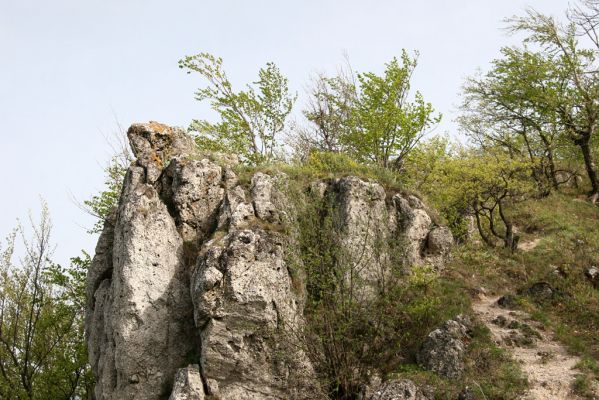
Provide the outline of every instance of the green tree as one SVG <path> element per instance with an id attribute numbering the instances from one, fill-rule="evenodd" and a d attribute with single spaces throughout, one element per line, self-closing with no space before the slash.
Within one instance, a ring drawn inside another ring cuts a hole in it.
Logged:
<path id="1" fill-rule="evenodd" d="M 429 129 L 441 120 L 441 114 L 435 115 L 432 105 L 424 100 L 420 92 L 416 92 L 412 103 L 408 99 L 411 86 L 410 82 L 412 74 L 417 64 L 417 57 L 411 58 L 404 49 L 400 61 L 396 58 L 387 64 L 383 76 L 372 73 L 358 74 L 359 89 L 358 98 L 352 117 L 353 126 L 349 134 L 343 137 L 344 144 L 348 149 L 358 160 L 373 162 L 385 168 L 392 166 L 399 169 L 404 158 L 414 147 Z"/>
<path id="2" fill-rule="evenodd" d="M 394 58 L 386 64 L 384 73 L 380 76 L 374 73 L 362 73 L 354 74 L 351 67 L 334 77 L 318 76 L 311 90 L 309 104 L 304 114 L 314 127 L 310 134 L 303 135 L 313 141 L 304 139 L 303 143 L 311 143 L 313 148 L 320 150 L 346 152 L 360 162 L 374 163 L 385 168 L 401 169 L 402 162 L 428 131 L 441 121 L 441 115 L 435 113 L 431 103 L 425 102 L 420 92 L 414 93 L 414 98 L 410 101 L 411 78 L 417 63 L 417 55 L 412 59 L 404 49 L 400 59 Z"/>
<path id="3" fill-rule="evenodd" d="M 26 240 L 22 226 L 18 226 L 8 238 L 6 247 L 0 255 L 0 399 L 62 399 L 89 398 L 92 379 L 89 371 L 83 335 L 83 316 L 82 309 L 85 297 L 81 287 L 84 282 L 84 271 L 76 268 L 63 269 L 51 265 L 50 259 L 52 247 L 50 243 L 51 224 L 47 207 L 44 203 L 39 224 L 31 222 L 32 240 Z M 17 265 L 13 263 L 17 235 L 22 236 L 24 253 Z M 71 292 L 67 285 L 70 281 L 79 283 L 76 292 Z"/>
<path id="4" fill-rule="evenodd" d="M 255 165 L 275 158 L 275 151 L 279 141 L 279 136 L 285 128 L 287 120 L 297 96 L 289 94 L 288 81 L 274 63 L 267 63 L 265 68 L 259 69 L 259 80 L 252 85 L 248 85 L 246 91 L 235 91 L 223 68 L 223 60 L 207 53 L 201 53 L 196 55 L 188 56 L 179 61 L 179 67 L 190 73 L 197 72 L 208 81 L 209 86 L 196 92 L 196 100 L 210 100 L 212 108 L 219 114 L 221 121 L 214 123 L 204 120 L 192 120 L 189 130 L 197 133 L 196 142 L 201 149 L 213 151 L 233 152 L 241 156 L 244 161 Z"/>
<path id="5" fill-rule="evenodd" d="M 402 180 L 408 188 L 418 191 L 426 191 L 429 187 L 429 180 L 436 170 L 449 156 L 451 144 L 447 136 L 438 135 L 430 138 L 431 139 L 421 141 L 406 157 L 401 173 Z"/>
<path id="6" fill-rule="evenodd" d="M 525 42 L 537 44 L 545 53 L 554 56 L 556 61 L 552 79 L 558 89 L 557 96 L 535 98 L 530 100 L 537 109 L 549 108 L 554 109 L 558 116 L 563 135 L 580 149 L 591 186 L 591 199 L 594 203 L 599 200 L 599 182 L 592 151 L 592 144 L 597 133 L 599 121 L 599 85 L 597 53 L 599 49 L 598 37 L 599 15 L 596 1 L 582 1 L 580 6 L 567 13 L 567 23 L 561 23 L 551 17 L 530 9 L 525 16 L 512 18 L 509 22 L 511 31 L 529 34 Z M 580 37 L 585 37 L 592 46 L 582 47 Z"/>
<path id="7" fill-rule="evenodd" d="M 556 60 L 552 56 L 513 48 L 502 48 L 502 58 L 494 60 L 490 71 L 483 76 L 469 78 L 464 86 L 462 112 L 459 118 L 460 126 L 475 143 L 482 148 L 502 149 L 512 158 L 525 158 L 530 162 L 531 173 L 537 184 L 541 193 L 547 194 L 551 187 L 558 189 L 556 157 L 560 127 L 558 123 L 558 116 L 554 108 L 541 104 L 540 100 L 552 98 L 559 95 L 557 84 L 552 78 Z"/>
<path id="8" fill-rule="evenodd" d="M 534 189 L 529 173 L 530 164 L 527 160 L 514 159 L 502 152 L 476 149 L 464 149 L 449 157 L 436 168 L 429 178 L 431 190 L 427 194 L 454 227 L 467 212 L 474 216 L 480 236 L 487 245 L 495 247 L 499 239 L 505 247 L 515 252 L 518 243 L 509 209 L 515 203 L 523 200 L 530 196 Z"/>

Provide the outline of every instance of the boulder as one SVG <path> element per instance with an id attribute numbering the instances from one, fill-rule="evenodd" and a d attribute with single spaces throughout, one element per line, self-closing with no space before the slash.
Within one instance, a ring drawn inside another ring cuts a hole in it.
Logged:
<path id="1" fill-rule="evenodd" d="M 397 226 L 396 231 L 404 240 L 406 248 L 406 262 L 408 266 L 432 265 L 439 270 L 443 268 L 449 256 L 449 254 L 454 242 L 453 236 L 448 228 L 435 225 L 428 211 L 422 201 L 413 195 L 395 194 L 392 199 L 393 206 L 394 204 L 396 222 Z"/>
<path id="2" fill-rule="evenodd" d="M 538 302 L 542 302 L 551 300 L 560 295 L 562 295 L 560 291 L 553 288 L 548 282 L 541 281 L 535 283 L 528 287 L 518 291 L 518 294 L 531 297 L 534 300 Z"/>
<path id="3" fill-rule="evenodd" d="M 588 279 L 593 285 L 594 287 L 599 288 L 599 268 L 594 266 L 591 267 L 586 269 L 585 274 L 585 275 Z"/>
<path id="4" fill-rule="evenodd" d="M 425 394 L 413 381 L 406 379 L 401 379 L 399 380 L 394 380 L 388 381 L 379 386 L 369 398 L 369 400 L 431 400 L 435 397 Z"/>
<path id="5" fill-rule="evenodd" d="M 439 375 L 449 379 L 459 379 L 463 373 L 464 367 L 464 359 L 466 347 L 464 340 L 469 336 L 470 322 L 467 317 L 459 316 L 454 319 L 447 321 L 439 328 L 430 333 L 425 340 L 417 356 L 418 364 L 425 369 L 436 373 Z"/>
<path id="6" fill-rule="evenodd" d="M 440 227 L 435 227 L 428 232 L 427 238 L 426 249 L 428 254 L 436 256 L 441 256 L 446 257 L 448 256 L 453 245 L 453 236 L 449 228 L 442 226 L 438 226 Z"/>

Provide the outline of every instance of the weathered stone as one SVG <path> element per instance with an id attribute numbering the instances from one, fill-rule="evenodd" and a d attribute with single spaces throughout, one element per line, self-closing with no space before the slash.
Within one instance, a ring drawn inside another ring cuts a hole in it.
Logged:
<path id="1" fill-rule="evenodd" d="M 451 248 L 453 244 L 453 236 L 451 232 L 447 227 L 442 226 L 440 227 L 436 227 L 430 230 L 427 236 L 427 243 L 426 245 L 427 253 L 436 256 L 441 256 L 445 257 L 449 255 Z"/>
<path id="2" fill-rule="evenodd" d="M 138 124 L 133 124 L 128 130 L 127 134 L 133 153 L 137 160 L 137 164 L 145 169 L 146 177 L 146 181 L 150 184 L 155 182 L 170 159 L 179 156 L 189 156 L 196 153 L 196 147 L 191 138 L 182 130 L 152 121 L 148 123 Z"/>
<path id="3" fill-rule="evenodd" d="M 371 291 L 373 286 L 379 282 L 388 271 L 389 267 L 388 257 L 389 219 L 385 201 L 385 191 L 379 183 L 367 182 L 355 177 L 346 177 L 337 180 L 334 184 L 332 189 L 335 196 L 332 200 L 337 213 L 334 217 L 337 221 L 340 237 L 340 246 L 343 251 L 340 256 L 345 264 L 348 272 L 348 280 L 351 270 L 351 275 L 365 283 L 363 287 L 364 291 Z M 360 291 L 355 291 L 356 296 L 361 296 Z"/>
<path id="4" fill-rule="evenodd" d="M 270 223 L 289 223 L 290 219 L 286 209 L 288 205 L 282 193 L 274 187 L 277 185 L 284 185 L 287 178 L 284 174 L 280 174 L 274 177 L 263 173 L 258 172 L 252 177 L 251 184 L 251 194 L 256 217 Z"/>
<path id="5" fill-rule="evenodd" d="M 238 186 L 226 192 L 225 199 L 219 212 L 218 225 L 218 230 L 223 231 L 231 231 L 247 227 L 250 222 L 255 219 L 254 208 L 251 204 L 246 201 L 246 195 L 244 189 L 240 186 Z"/>
<path id="6" fill-rule="evenodd" d="M 591 267 L 586 269 L 585 274 L 585 275 L 588 279 L 593 285 L 594 286 L 599 288 L 599 268 L 593 266 Z"/>
<path id="7" fill-rule="evenodd" d="M 145 183 L 145 175 L 142 168 L 133 166 L 127 173 L 113 235 L 112 258 L 113 270 L 110 279 L 106 279 L 94 293 L 95 302 L 88 310 L 88 322 L 90 363 L 94 366 L 94 374 L 99 378 L 96 387 L 96 399 L 154 399 L 169 388 L 177 368 L 181 366 L 193 346 L 193 324 L 188 282 L 182 259 L 182 242 L 174 222 L 154 187 Z M 98 274 L 93 265 L 88 274 L 88 285 L 93 285 L 93 278 Z"/>
<path id="8" fill-rule="evenodd" d="M 113 270 L 112 257 L 112 252 L 114 237 L 114 227 L 116 214 L 114 211 L 105 222 L 104 227 L 97 244 L 94 257 L 87 273 L 86 295 L 87 303 L 85 327 L 86 327 L 86 337 L 88 344 L 88 355 L 92 370 L 97 377 L 102 377 L 96 386 L 96 390 L 104 391 L 103 387 L 112 388 L 115 384 L 112 371 L 114 371 L 114 350 L 112 344 L 108 339 L 105 331 L 106 327 L 105 319 L 110 320 L 110 304 L 112 304 L 111 287 L 111 282 Z"/>
<path id="9" fill-rule="evenodd" d="M 399 232 L 404 238 L 405 243 L 406 261 L 409 266 L 423 265 L 427 263 L 424 257 L 424 252 L 428 235 L 432 225 L 432 221 L 429 215 L 423 207 L 422 202 L 414 196 L 404 196 L 400 194 L 395 194 L 393 198 Z"/>
<path id="10" fill-rule="evenodd" d="M 413 381 L 406 379 L 399 380 L 394 380 L 385 382 L 378 388 L 374 392 L 369 398 L 369 400 L 432 400 L 433 398 L 424 393 Z"/>
<path id="11" fill-rule="evenodd" d="M 301 325 L 302 303 L 294 293 L 292 280 L 283 256 L 284 238 L 274 233 L 258 229 L 254 230 L 247 229 L 234 232 L 215 242 L 208 242 L 205 254 L 201 260 L 193 277 L 193 294 L 196 326 L 201 329 L 202 372 L 207 384 L 209 393 L 224 399 L 262 399 L 289 398 L 286 382 L 290 374 L 300 372 L 292 370 L 276 354 L 282 343 L 277 343 L 282 328 L 295 332 Z"/>
<path id="12" fill-rule="evenodd" d="M 191 365 L 187 367 L 179 369 L 177 372 L 172 392 L 168 400 L 204 400 L 205 396 L 203 384 L 199 370 L 199 365 Z"/>
<path id="13" fill-rule="evenodd" d="M 454 319 L 447 321 L 439 328 L 430 333 L 423 344 L 417 356 L 418 363 L 424 368 L 434 372 L 441 376 L 451 379 L 458 379 L 462 375 L 464 368 L 465 345 L 463 341 L 468 335 L 470 321 L 463 316 L 459 316 Z"/>
<path id="14" fill-rule="evenodd" d="M 93 299 L 95 292 L 103 281 L 112 277 L 113 266 L 112 259 L 112 252 L 114 237 L 114 227 L 116 220 L 116 209 L 109 216 L 104 223 L 104 227 L 99 238 L 95 249 L 95 253 L 92 264 L 88 270 L 86 293 L 88 307 L 93 306 Z"/>
<path id="15" fill-rule="evenodd" d="M 200 241 L 206 238 L 215 228 L 218 211 L 223 200 L 225 191 L 224 187 L 225 175 L 223 168 L 207 159 L 195 160 L 173 159 L 164 171 L 162 178 L 162 197 L 168 200 L 180 234 L 185 241 Z M 234 179 L 232 176 L 227 179 Z"/>

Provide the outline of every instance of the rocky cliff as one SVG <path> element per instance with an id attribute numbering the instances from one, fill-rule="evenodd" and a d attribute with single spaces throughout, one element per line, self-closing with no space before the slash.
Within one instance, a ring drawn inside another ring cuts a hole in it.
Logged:
<path id="1" fill-rule="evenodd" d="M 302 332 L 305 289 L 290 255 L 297 237 L 295 225 L 299 217 L 292 193 L 286 190 L 288 179 L 282 172 L 271 175 L 259 172 L 242 181 L 235 172 L 235 159 L 197 154 L 194 144 L 183 131 L 152 122 L 132 126 L 127 133 L 136 159 L 128 170 L 117 210 L 105 223 L 87 279 L 87 303 L 86 330 L 90 361 L 96 380 L 95 395 L 98 400 L 125 399 L 265 399 L 315 398 L 314 371 L 310 359 L 281 332 Z M 429 264 L 441 268 L 452 244 L 452 238 L 447 228 L 436 226 L 424 204 L 414 196 L 387 192 L 380 184 L 351 177 L 313 181 L 306 189 L 315 196 L 329 198 L 339 218 L 341 241 L 348 254 L 364 267 L 358 270 L 366 282 L 379 279 L 382 253 L 374 250 L 378 243 L 401 238 L 406 265 Z"/>

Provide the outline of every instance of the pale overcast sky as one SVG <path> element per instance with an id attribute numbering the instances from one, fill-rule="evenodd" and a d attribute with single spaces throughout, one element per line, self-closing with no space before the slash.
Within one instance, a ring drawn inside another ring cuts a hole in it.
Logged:
<path id="1" fill-rule="evenodd" d="M 94 222 L 75 205 L 70 196 L 83 201 L 103 187 L 102 167 L 111 156 L 111 149 L 105 140 L 116 128 L 115 120 L 126 127 L 132 123 L 153 120 L 173 125 L 186 126 L 192 118 L 205 116 L 208 110 L 193 99 L 194 90 L 203 84 L 199 76 L 187 75 L 177 68 L 177 61 L 185 55 L 205 51 L 223 57 L 228 75 L 238 86 L 254 80 L 258 69 L 268 61 L 274 61 L 289 79 L 291 88 L 300 94 L 300 107 L 309 77 L 316 72 L 334 72 L 347 52 L 355 70 L 381 72 L 384 63 L 405 49 L 420 51 L 419 65 L 413 79 L 413 86 L 444 115 L 444 121 L 438 132 L 454 132 L 455 107 L 461 83 L 478 68 L 484 69 L 502 46 L 517 42 L 502 31 L 502 19 L 522 12 L 528 6 L 560 16 L 569 3 L 565 0 L 318 0 L 244 0 L 195 1 L 187 0 L 0 0 L 0 139 L 2 180 L 0 202 L 0 235 L 5 236 L 15 224 L 17 217 L 25 219 L 29 210 L 38 213 L 40 196 L 48 201 L 53 220 L 57 262 L 64 262 L 84 249 L 93 253 L 96 239 L 84 231 Z"/>

